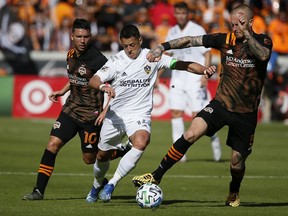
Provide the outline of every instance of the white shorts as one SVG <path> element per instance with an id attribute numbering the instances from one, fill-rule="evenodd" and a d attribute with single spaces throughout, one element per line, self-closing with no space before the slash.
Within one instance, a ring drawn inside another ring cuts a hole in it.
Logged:
<path id="1" fill-rule="evenodd" d="M 180 110 L 184 111 L 186 110 L 191 113 L 194 112 L 198 112 L 204 108 L 208 103 L 210 99 L 207 88 L 201 88 L 199 83 L 191 83 L 189 86 L 185 85 L 176 85 L 172 83 L 171 83 L 170 87 L 169 96 L 169 101 L 170 109 L 176 110 Z"/>
<path id="2" fill-rule="evenodd" d="M 106 151 L 114 149 L 120 149 L 122 144 L 122 140 L 127 136 L 129 137 L 139 130 L 145 130 L 149 132 L 150 134 L 151 128 L 151 117 L 149 116 L 124 116 L 124 115 L 120 117 L 116 114 L 113 114 L 112 111 L 109 114 L 108 112 L 105 119 L 104 119 L 102 128 L 101 128 L 99 144 L 98 143 L 98 148 L 102 150 L 102 151 Z"/>

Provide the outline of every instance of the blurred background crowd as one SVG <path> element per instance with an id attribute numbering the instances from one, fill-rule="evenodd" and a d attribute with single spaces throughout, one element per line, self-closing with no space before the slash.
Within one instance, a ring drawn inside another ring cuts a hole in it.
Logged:
<path id="1" fill-rule="evenodd" d="M 2 54 L 2 59 L 12 70 L 0 66 L 0 74 L 4 75 L 17 74 L 39 74 L 39 69 L 30 54 L 32 52 L 67 52 L 71 47 L 70 37 L 72 24 L 75 18 L 85 18 L 91 22 L 93 41 L 100 50 L 112 53 L 119 51 L 121 48 L 118 41 L 118 33 L 124 24 L 134 24 L 138 26 L 144 39 L 143 47 L 151 48 L 157 44 L 164 41 L 169 28 L 176 24 L 173 5 L 178 2 L 185 1 L 189 6 L 191 19 L 205 28 L 207 33 L 226 32 L 231 31 L 229 16 L 232 8 L 242 3 L 249 4 L 255 13 L 253 30 L 257 33 L 268 33 L 273 40 L 273 51 L 268 68 L 268 77 L 263 97 L 268 98 L 268 107 L 274 104 L 282 104 L 276 109 L 288 110 L 288 12 L 288 0 L 0 0 L 0 50 Z M 212 55 L 216 56 L 220 54 L 213 50 Z"/>

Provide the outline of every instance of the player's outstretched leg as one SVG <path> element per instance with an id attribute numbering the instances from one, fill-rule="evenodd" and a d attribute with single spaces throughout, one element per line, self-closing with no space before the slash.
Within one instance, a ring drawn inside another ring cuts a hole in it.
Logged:
<path id="1" fill-rule="evenodd" d="M 156 181 L 154 178 L 152 173 L 146 173 L 146 174 L 138 176 L 135 176 L 132 180 L 133 184 L 137 187 L 139 187 L 144 184 L 149 183 L 159 184 L 160 182 L 161 181 Z"/>

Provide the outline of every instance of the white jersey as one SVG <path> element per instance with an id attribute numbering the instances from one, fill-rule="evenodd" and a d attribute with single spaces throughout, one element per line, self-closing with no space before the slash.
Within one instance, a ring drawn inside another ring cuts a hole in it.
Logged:
<path id="1" fill-rule="evenodd" d="M 173 53 L 173 57 L 184 61 L 190 61 L 205 65 L 205 59 L 204 55 L 208 50 L 209 52 L 210 48 L 206 48 L 203 46 L 199 46 L 201 47 L 193 47 L 182 49 L 172 49 L 168 51 Z M 184 29 L 180 29 L 179 25 L 176 25 L 169 29 L 166 39 L 166 41 L 186 36 L 197 36 L 206 34 L 205 29 L 201 26 L 191 21 L 189 21 L 185 27 Z M 186 82 L 188 84 L 186 85 L 191 85 L 191 81 L 200 82 L 201 76 L 191 73 L 183 73 L 183 71 L 172 70 L 172 80 L 174 76 L 175 77 L 182 80 L 182 84 L 183 86 Z"/>
<path id="2" fill-rule="evenodd" d="M 116 93 L 115 98 L 111 100 L 110 109 L 107 114 L 113 112 L 123 117 L 127 116 L 151 116 L 151 112 L 153 107 L 153 90 L 155 82 L 157 78 L 157 72 L 159 69 L 164 67 L 169 68 L 173 58 L 166 55 L 164 55 L 159 62 L 149 62 L 146 58 L 146 54 L 151 50 L 147 49 L 142 49 L 140 55 L 136 59 L 132 59 L 127 56 L 123 50 L 119 52 L 115 55 L 109 58 L 105 65 L 96 73 L 100 78 L 102 82 L 112 81 L 111 85 L 114 89 Z"/>

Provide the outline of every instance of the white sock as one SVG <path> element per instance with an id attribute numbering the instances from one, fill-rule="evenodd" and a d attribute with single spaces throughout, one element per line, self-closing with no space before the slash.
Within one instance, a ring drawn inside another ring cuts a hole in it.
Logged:
<path id="1" fill-rule="evenodd" d="M 110 160 L 106 162 L 101 162 L 97 160 L 96 160 L 94 164 L 93 170 L 94 172 L 94 180 L 93 185 L 95 188 L 99 188 L 102 184 L 103 178 L 104 180 L 105 175 L 109 168 L 110 164 Z"/>
<path id="2" fill-rule="evenodd" d="M 141 157 L 144 151 L 136 149 L 137 148 L 132 147 L 131 150 L 126 153 L 121 159 L 115 172 L 113 177 L 109 182 L 109 184 L 113 184 L 114 186 L 124 177 L 135 167 L 138 161 Z"/>
<path id="3" fill-rule="evenodd" d="M 184 134 L 185 130 L 184 121 L 182 117 L 178 117 L 180 118 L 173 118 L 171 119 L 172 129 L 172 134 L 173 142 L 175 142 Z"/>

